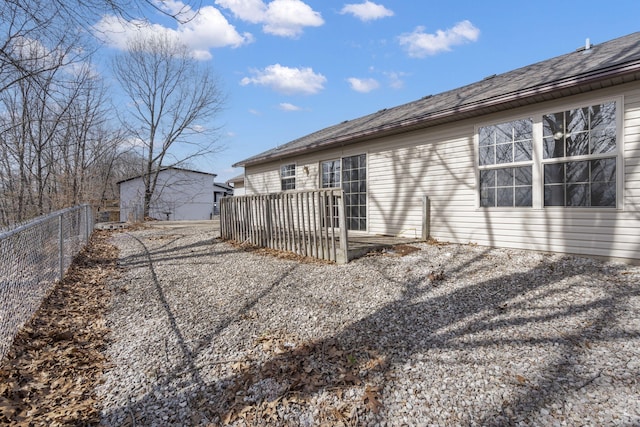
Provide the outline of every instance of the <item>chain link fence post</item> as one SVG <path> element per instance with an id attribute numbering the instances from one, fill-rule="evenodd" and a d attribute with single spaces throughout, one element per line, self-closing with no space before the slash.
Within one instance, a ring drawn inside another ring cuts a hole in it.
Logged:
<path id="1" fill-rule="evenodd" d="M 58 233 L 59 241 L 58 248 L 59 268 L 59 272 L 58 279 L 61 280 L 63 276 L 64 272 L 64 232 L 63 215 L 61 212 L 58 216 Z"/>

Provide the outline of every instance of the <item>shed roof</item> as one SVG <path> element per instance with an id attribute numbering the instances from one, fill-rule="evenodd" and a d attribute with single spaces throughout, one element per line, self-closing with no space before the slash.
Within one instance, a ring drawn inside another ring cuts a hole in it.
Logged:
<path id="1" fill-rule="evenodd" d="M 446 123 L 526 105 L 599 89 L 640 79 L 640 31 L 597 45 L 586 46 L 573 52 L 501 74 L 488 77 L 475 83 L 374 113 L 320 130 L 236 163 L 233 167 L 254 165 L 293 156 L 305 152 L 316 151 L 339 144 L 344 145 L 378 137 Z"/>
<path id="2" fill-rule="evenodd" d="M 186 172 L 190 173 L 201 174 L 211 176 L 215 178 L 217 174 L 188 169 L 171 166 L 163 167 L 157 172 L 159 173 L 168 170 L 172 170 Z M 142 174 L 125 179 L 119 181 L 115 184 L 121 184 L 121 183 L 141 178 L 148 174 Z"/>
<path id="3" fill-rule="evenodd" d="M 243 174 L 231 178 L 227 180 L 227 183 L 240 183 L 244 182 L 245 176 L 244 178 L 244 174 Z"/>
<path id="4" fill-rule="evenodd" d="M 234 188 L 226 183 L 218 182 L 214 182 L 214 187 L 217 187 L 228 191 L 232 191 L 233 189 Z"/>

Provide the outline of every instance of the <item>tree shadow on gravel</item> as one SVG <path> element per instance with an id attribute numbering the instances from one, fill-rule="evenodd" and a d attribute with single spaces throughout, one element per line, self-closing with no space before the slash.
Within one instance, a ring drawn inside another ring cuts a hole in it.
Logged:
<path id="1" fill-rule="evenodd" d="M 255 360 L 230 361 L 229 375 L 212 383 L 203 380 L 208 367 L 195 367 L 193 351 L 183 350 L 188 367 L 201 390 L 188 398 L 196 410 L 192 415 L 191 424 L 286 425 L 365 425 L 383 422 L 394 424 L 394 415 L 385 408 L 385 399 L 392 399 L 395 372 L 418 355 L 429 363 L 446 363 L 436 358 L 448 353 L 452 359 L 446 365 L 460 364 L 465 370 L 474 364 L 464 360 L 478 353 L 508 349 L 524 352 L 545 349 L 545 359 L 528 373 L 506 372 L 500 379 L 511 392 L 498 404 L 477 407 L 447 418 L 452 424 L 513 425 L 521 421 L 531 422 L 541 410 L 555 403 L 562 409 L 565 396 L 595 385 L 601 373 L 582 368 L 580 359 L 601 344 L 640 338 L 640 331 L 614 326 L 628 299 L 640 296 L 639 287 L 624 281 L 625 267 L 589 262 L 582 263 L 568 262 L 572 257 L 551 257 L 526 272 L 504 275 L 465 286 L 453 286 L 449 292 L 441 290 L 444 283 L 473 273 L 491 250 L 487 249 L 459 266 L 415 276 L 400 284 L 403 290 L 399 298 L 328 338 L 305 342 L 283 331 L 259 337 L 253 343 L 263 355 Z M 608 283 L 598 288 L 593 296 L 576 302 L 573 298 L 590 286 L 581 279 L 592 277 Z M 253 306 L 284 279 L 286 273 L 251 301 Z M 358 261 L 385 274 L 373 257 Z M 146 408 L 154 398 L 150 394 L 135 405 L 139 408 Z M 220 333 L 233 319 L 218 327 L 207 338 Z M 560 412 L 551 415 L 561 422 L 567 414 Z M 440 387 L 435 383 L 420 383 L 419 387 Z M 181 334 L 173 321 L 174 333 Z"/>
<path id="2" fill-rule="evenodd" d="M 168 320 L 170 328 L 168 335 L 173 335 L 182 355 L 182 363 L 175 367 L 173 371 L 159 378 L 154 388 L 159 390 L 179 378 L 179 384 L 173 386 L 177 388 L 184 387 L 197 388 L 206 387 L 206 383 L 200 375 L 201 367 L 196 366 L 197 354 L 210 345 L 210 341 L 244 313 L 251 310 L 259 301 L 279 286 L 292 271 L 296 269 L 297 264 L 293 264 L 268 286 L 256 294 L 241 307 L 236 314 L 228 317 L 219 323 L 208 333 L 198 339 L 198 343 L 191 348 L 184 336 L 173 311 L 168 301 L 164 290 L 155 268 L 156 263 L 164 261 L 174 262 L 183 259 L 188 259 L 190 264 L 194 264 L 194 255 L 176 256 L 172 253 L 191 249 L 196 250 L 202 247 L 211 248 L 211 244 L 216 242 L 215 239 L 196 242 L 192 244 L 175 246 L 168 248 L 164 244 L 161 248 L 150 249 L 141 238 L 128 233 L 128 236 L 136 241 L 142 249 L 139 253 L 120 259 L 119 264 L 125 268 L 148 267 L 155 296 L 149 295 L 149 299 L 156 298 L 160 302 Z M 126 408 L 119 408 L 128 415 L 125 424 L 136 425 L 136 416 L 131 417 L 133 410 L 130 406 Z M 242 248 L 215 252 L 217 256 L 233 253 L 242 252 Z M 168 236 L 174 244 L 179 236 Z M 210 257 L 211 253 L 206 252 L 199 255 Z M 156 256 L 160 253 L 161 257 Z"/>
<path id="3" fill-rule="evenodd" d="M 168 240 L 163 245 L 150 251 L 149 254 L 152 255 L 153 262 L 176 261 L 188 261 L 192 265 L 197 258 L 210 257 L 213 251 L 218 255 L 224 255 L 242 252 L 242 249 L 234 248 L 223 250 L 213 249 L 215 245 L 219 245 L 223 242 L 217 238 L 206 239 L 191 243 L 185 244 L 176 244 L 184 235 L 174 233 L 167 235 L 161 236 L 161 240 Z M 121 257 L 118 263 L 121 267 L 128 268 L 147 266 L 149 261 L 146 253 L 141 254 L 137 253 L 132 255 Z M 182 255 L 176 255 L 176 253 L 185 253 Z M 132 236 L 129 232 L 125 234 Z"/>

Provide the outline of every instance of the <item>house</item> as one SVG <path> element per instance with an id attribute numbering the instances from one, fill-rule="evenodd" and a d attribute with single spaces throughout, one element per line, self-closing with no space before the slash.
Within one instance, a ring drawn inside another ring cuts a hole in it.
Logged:
<path id="1" fill-rule="evenodd" d="M 232 186 L 233 188 L 233 195 L 236 196 L 245 195 L 244 180 L 244 175 L 240 175 L 227 180 L 227 184 Z"/>
<path id="2" fill-rule="evenodd" d="M 213 203 L 214 201 L 213 210 L 213 215 L 220 215 L 220 204 L 219 206 L 220 201 L 223 197 L 232 196 L 234 195 L 234 188 L 226 183 L 214 182 L 213 193 Z"/>
<path id="3" fill-rule="evenodd" d="M 635 33 L 597 45 L 587 43 L 576 51 L 502 74 L 490 76 L 476 83 L 328 127 L 234 164 L 245 168 L 244 183 L 246 194 L 255 194 L 340 186 L 345 192 L 348 229 L 352 232 L 413 237 L 420 236 L 427 226 L 430 237 L 443 241 L 512 248 L 592 255 L 638 262 L 640 252 L 640 33 Z M 430 217 L 425 221 L 424 196 L 430 200 Z"/>
<path id="4" fill-rule="evenodd" d="M 214 207 L 214 181 L 216 174 L 174 167 L 164 167 L 158 173 L 158 179 L 155 193 L 152 199 L 149 213 L 150 217 L 160 220 L 208 220 L 212 218 Z M 120 197 L 120 221 L 142 221 L 145 188 L 143 176 L 141 175 L 118 182 Z"/>

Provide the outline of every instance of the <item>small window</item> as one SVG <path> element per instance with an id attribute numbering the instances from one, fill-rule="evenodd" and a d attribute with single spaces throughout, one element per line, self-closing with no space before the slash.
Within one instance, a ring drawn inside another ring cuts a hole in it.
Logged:
<path id="1" fill-rule="evenodd" d="M 339 188 L 341 184 L 341 160 L 331 160 L 322 162 L 321 167 L 322 167 L 321 184 L 321 188 Z"/>
<path id="2" fill-rule="evenodd" d="M 285 165 L 281 166 L 280 172 L 281 184 L 281 191 L 291 190 L 295 190 L 295 186 L 296 164 Z"/>
<path id="3" fill-rule="evenodd" d="M 480 203 L 480 207 L 532 207 L 532 181 L 533 121 L 529 119 L 523 119 L 480 128 L 478 134 L 478 150 Z"/>

